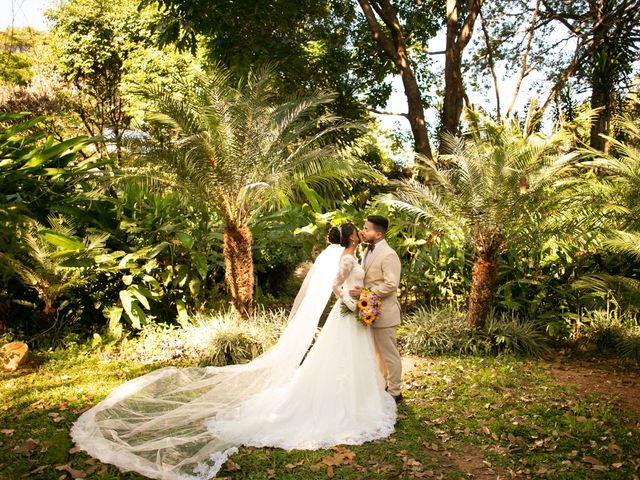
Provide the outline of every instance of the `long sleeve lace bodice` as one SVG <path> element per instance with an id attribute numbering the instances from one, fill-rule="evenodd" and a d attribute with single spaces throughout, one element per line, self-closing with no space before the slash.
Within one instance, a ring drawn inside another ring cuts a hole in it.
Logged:
<path id="1" fill-rule="evenodd" d="M 355 310 L 356 301 L 357 300 L 349 296 L 349 290 L 357 286 L 362 287 L 364 279 L 364 271 L 353 255 L 344 255 L 340 261 L 340 266 L 338 274 L 334 282 L 333 289 L 334 293 L 339 297 L 346 306 L 352 310 Z"/>

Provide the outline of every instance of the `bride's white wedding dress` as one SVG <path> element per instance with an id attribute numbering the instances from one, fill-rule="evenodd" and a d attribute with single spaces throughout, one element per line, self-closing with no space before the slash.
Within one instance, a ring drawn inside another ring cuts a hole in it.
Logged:
<path id="1" fill-rule="evenodd" d="M 334 288 L 339 293 L 362 283 L 364 272 L 352 255 L 342 256 L 343 248 L 331 244 L 316 260 L 297 297 L 287 326 L 277 344 L 269 351 L 247 364 L 224 367 L 189 368 L 163 368 L 119 386 L 102 402 L 83 414 L 73 426 L 71 434 L 76 443 L 94 457 L 125 470 L 133 470 L 152 478 L 167 480 L 205 480 L 216 474 L 228 456 L 237 452 L 238 445 L 278 447 L 288 449 L 318 449 L 340 444 L 358 444 L 388 436 L 393 432 L 396 418 L 396 402 L 384 389 L 384 383 L 377 366 L 371 330 L 355 319 L 354 313 L 343 314 L 340 301 L 336 302 L 322 330 L 310 349 L 320 316 Z M 352 300 L 343 294 L 344 302 L 353 305 Z"/>

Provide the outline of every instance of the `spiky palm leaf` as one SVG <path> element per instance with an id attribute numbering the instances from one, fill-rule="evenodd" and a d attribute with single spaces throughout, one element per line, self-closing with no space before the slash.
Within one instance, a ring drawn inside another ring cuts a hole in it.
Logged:
<path id="1" fill-rule="evenodd" d="M 157 108 L 148 118 L 161 131 L 169 132 L 172 142 L 146 151 L 146 160 L 171 173 L 181 191 L 215 211 L 225 223 L 223 246 L 225 261 L 225 276 L 234 308 L 242 317 L 249 318 L 253 305 L 252 235 L 249 226 L 251 218 L 258 212 L 286 204 L 297 195 L 299 188 L 320 187 L 324 189 L 348 184 L 358 177 L 376 178 L 375 172 L 364 165 L 356 166 L 342 158 L 336 146 L 328 140 L 337 130 L 350 127 L 335 117 L 319 115 L 320 109 L 334 98 L 329 95 L 317 94 L 303 98 L 293 98 L 287 101 L 278 101 L 274 73 L 267 67 L 232 85 L 227 74 L 220 70 L 196 75 L 193 83 L 182 87 L 178 92 L 149 88 L 139 93 Z"/>
<path id="2" fill-rule="evenodd" d="M 597 168 L 600 174 L 585 185 L 584 202 L 602 206 L 602 219 L 601 230 L 605 231 L 602 246 L 613 253 L 622 255 L 636 262 L 640 261 L 640 149 L 636 146 L 640 136 L 640 127 L 637 121 L 628 117 L 620 117 L 617 122 L 629 141 L 624 142 L 611 138 L 607 138 L 611 146 L 609 154 L 592 151 L 588 165 Z M 582 277 L 574 283 L 575 288 L 604 292 L 613 292 L 624 305 L 640 308 L 640 280 L 620 275 L 596 274 Z"/>
<path id="3" fill-rule="evenodd" d="M 159 127 L 169 129 L 176 138 L 172 148 L 156 150 L 149 154 L 150 160 L 159 162 L 175 174 L 182 188 L 195 197 L 205 199 L 229 222 L 245 224 L 257 210 L 284 204 L 295 195 L 297 186 L 303 181 L 309 186 L 345 185 L 358 176 L 375 176 L 374 172 L 341 159 L 336 147 L 324 141 L 335 130 L 350 127 L 333 116 L 317 116 L 318 108 L 333 100 L 333 96 L 320 94 L 305 98 L 297 98 L 280 103 L 276 100 L 273 75 L 270 69 L 262 69 L 234 86 L 230 86 L 228 75 L 216 71 L 196 76 L 196 84 L 187 86 L 178 96 L 172 91 L 153 89 L 142 90 L 141 94 L 156 105 L 158 111 L 149 115 L 149 120 Z"/>
<path id="4" fill-rule="evenodd" d="M 566 130 L 558 130 L 547 136 L 538 133 L 528 134 L 514 119 L 499 125 L 475 112 L 466 112 L 470 128 L 462 138 L 448 136 L 443 139 L 452 153 L 438 159 L 438 163 L 422 159 L 419 167 L 427 180 L 425 184 L 414 182 L 404 182 L 393 196 L 385 197 L 386 202 L 413 213 L 421 220 L 451 231 L 466 230 L 469 239 L 480 229 L 497 231 L 507 243 L 520 240 L 528 231 L 536 212 L 554 207 L 546 194 L 550 187 L 557 186 L 574 171 L 576 158 L 575 153 L 563 153 L 561 147 L 570 139 Z"/>

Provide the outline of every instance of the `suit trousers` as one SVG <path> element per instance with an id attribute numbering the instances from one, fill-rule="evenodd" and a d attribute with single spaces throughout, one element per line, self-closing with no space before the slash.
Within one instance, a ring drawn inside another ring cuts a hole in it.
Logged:
<path id="1" fill-rule="evenodd" d="M 378 364 L 390 394 L 396 396 L 401 393 L 401 375 L 402 371 L 401 360 L 397 347 L 396 326 L 390 327 L 372 328 L 378 361 Z"/>

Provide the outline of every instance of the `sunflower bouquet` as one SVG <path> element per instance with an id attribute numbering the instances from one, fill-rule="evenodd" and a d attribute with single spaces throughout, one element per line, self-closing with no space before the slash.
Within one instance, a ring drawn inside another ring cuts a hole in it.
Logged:
<path id="1" fill-rule="evenodd" d="M 367 325 L 371 325 L 380 315 L 382 303 L 379 296 L 372 291 L 367 289 L 362 289 L 359 299 L 356 306 L 357 319 Z"/>

